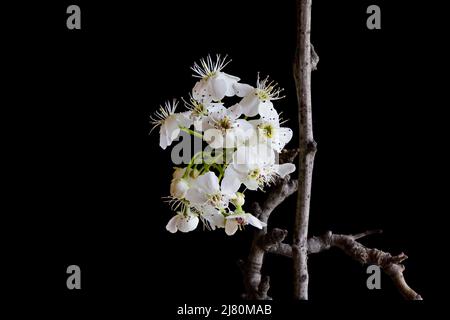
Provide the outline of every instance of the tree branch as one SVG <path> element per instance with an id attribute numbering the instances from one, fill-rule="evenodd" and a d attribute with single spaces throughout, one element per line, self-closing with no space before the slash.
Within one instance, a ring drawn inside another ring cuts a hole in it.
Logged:
<path id="1" fill-rule="evenodd" d="M 293 238 L 294 238 L 292 249 L 293 257 L 294 281 L 294 299 L 308 300 L 308 284 L 309 278 L 307 264 L 307 244 L 310 204 L 312 178 L 314 159 L 316 151 L 316 143 L 313 138 L 311 100 L 311 70 L 317 66 L 318 58 L 310 42 L 311 22 L 311 4 L 312 0 L 297 0 L 297 47 L 293 70 L 297 92 L 299 115 L 299 150 L 300 154 L 298 166 L 299 178 L 299 183 L 296 213 Z"/>
<path id="2" fill-rule="evenodd" d="M 271 299 L 267 294 L 270 287 L 270 279 L 267 277 L 262 277 L 261 273 L 264 257 L 266 251 L 260 241 L 266 237 L 267 227 L 260 230 L 256 230 L 254 234 L 248 258 L 246 262 L 241 260 L 239 263 L 243 277 L 244 285 L 246 293 L 242 296 L 246 299 L 253 300 L 264 300 Z M 282 179 L 278 179 L 267 192 L 267 197 L 262 203 L 254 203 L 253 208 L 253 212 L 261 221 L 266 223 L 274 209 L 288 197 L 296 191 L 298 186 L 297 180 L 292 180 L 289 175 Z M 281 241 L 285 238 L 279 235 L 271 241 Z"/>
<path id="3" fill-rule="evenodd" d="M 400 263 L 408 258 L 404 253 L 394 256 L 387 252 L 374 248 L 367 248 L 356 240 L 372 234 L 381 233 L 381 230 L 373 230 L 353 235 L 346 235 L 334 234 L 330 231 L 319 237 L 313 237 L 308 240 L 308 254 L 316 253 L 327 250 L 332 247 L 340 248 L 346 254 L 363 265 L 368 264 L 378 265 L 392 280 L 394 284 L 402 295 L 407 300 L 422 300 L 422 297 L 406 284 L 403 274 L 405 267 Z M 287 232 L 286 231 L 282 240 L 275 243 L 269 240 L 265 240 L 270 244 L 263 247 L 269 252 L 288 257 L 293 257 L 294 251 L 290 245 L 282 243 Z M 275 228 L 272 232 L 280 233 Z"/>

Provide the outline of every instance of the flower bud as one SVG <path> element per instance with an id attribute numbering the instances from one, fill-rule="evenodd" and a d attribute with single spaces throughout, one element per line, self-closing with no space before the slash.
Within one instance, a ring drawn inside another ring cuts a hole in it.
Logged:
<path id="1" fill-rule="evenodd" d="M 244 194 L 240 193 L 241 192 L 236 192 L 235 197 L 231 199 L 231 201 L 235 206 L 240 207 L 245 204 L 245 198 Z"/>
<path id="2" fill-rule="evenodd" d="M 199 176 L 200 172 L 200 171 L 196 169 L 192 169 L 189 173 L 190 178 L 195 179 Z"/>
<path id="3" fill-rule="evenodd" d="M 172 175 L 173 180 L 178 180 L 182 178 L 185 172 L 186 168 L 182 168 L 176 167 L 174 168 L 173 177 Z"/>
<path id="4" fill-rule="evenodd" d="M 185 179 L 176 179 L 171 182 L 170 189 L 170 195 L 178 199 L 183 199 L 185 196 L 189 188 L 189 185 Z"/>

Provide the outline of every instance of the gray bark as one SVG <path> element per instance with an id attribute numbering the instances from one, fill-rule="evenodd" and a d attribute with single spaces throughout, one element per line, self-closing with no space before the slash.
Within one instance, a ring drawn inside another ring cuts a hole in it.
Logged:
<path id="1" fill-rule="evenodd" d="M 408 258 L 403 252 L 394 256 L 387 252 L 374 248 L 367 248 L 356 240 L 371 234 L 377 233 L 381 233 L 381 230 L 375 230 L 353 235 L 346 235 L 334 234 L 330 231 L 319 237 L 313 237 L 307 240 L 307 248 L 308 254 L 318 253 L 334 247 L 338 248 L 350 257 L 364 265 L 378 265 L 392 280 L 397 289 L 406 300 L 422 300 L 422 297 L 407 284 L 403 274 L 405 267 L 400 263 Z M 274 229 L 271 233 L 279 234 L 283 234 L 283 238 L 279 237 L 277 243 L 273 240 L 268 232 L 266 240 L 262 242 L 265 242 L 264 249 L 269 252 L 288 257 L 293 257 L 294 253 L 293 247 L 282 242 L 288 231 Z"/>
<path id="2" fill-rule="evenodd" d="M 311 99 L 311 69 L 316 67 L 317 61 L 317 55 L 311 54 L 313 49 L 310 42 L 311 20 L 311 4 L 312 0 L 297 0 L 297 47 L 294 65 L 294 76 L 297 90 L 297 94 L 299 113 L 299 151 L 300 155 L 298 164 L 299 180 L 296 214 L 294 229 L 292 251 L 294 275 L 294 299 L 308 300 L 308 285 L 309 279 L 307 261 L 307 243 L 312 179 L 314 159 L 317 147 L 313 137 Z M 315 61 L 310 61 L 313 57 Z"/>

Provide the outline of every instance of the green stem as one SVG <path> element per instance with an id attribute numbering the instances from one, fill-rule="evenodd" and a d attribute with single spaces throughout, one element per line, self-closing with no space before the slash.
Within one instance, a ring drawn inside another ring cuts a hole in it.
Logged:
<path id="1" fill-rule="evenodd" d="M 180 130 L 188 133 L 192 135 L 201 139 L 203 139 L 203 135 L 198 132 L 195 131 L 185 127 L 180 127 Z"/>
<path id="2" fill-rule="evenodd" d="M 193 165 L 195 161 L 198 156 L 203 154 L 203 151 L 200 151 L 196 153 L 191 159 L 187 167 L 183 176 L 183 178 L 186 178 L 188 176 L 190 169 Z"/>

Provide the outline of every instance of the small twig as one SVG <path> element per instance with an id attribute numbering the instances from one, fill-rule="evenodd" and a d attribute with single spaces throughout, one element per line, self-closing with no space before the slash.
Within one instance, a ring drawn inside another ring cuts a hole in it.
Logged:
<path id="1" fill-rule="evenodd" d="M 401 263 L 408 258 L 404 253 L 394 256 L 387 252 L 374 248 L 368 248 L 355 240 L 369 235 L 382 233 L 382 230 L 372 230 L 353 235 L 346 235 L 334 234 L 330 231 L 319 237 L 313 237 L 308 240 L 308 254 L 316 253 L 327 250 L 332 247 L 339 248 L 350 257 L 364 265 L 371 264 L 378 265 L 392 280 L 394 284 L 405 299 L 410 300 L 422 300 L 422 297 L 411 288 L 406 282 L 403 275 L 405 268 Z M 292 257 L 294 253 L 294 247 L 281 242 L 267 247 L 267 251 L 273 253 L 288 257 Z"/>
<path id="2" fill-rule="evenodd" d="M 350 237 L 354 240 L 355 240 L 374 234 L 380 234 L 384 232 L 380 229 L 374 229 L 376 230 L 371 230 L 364 232 L 349 236 Z"/>

